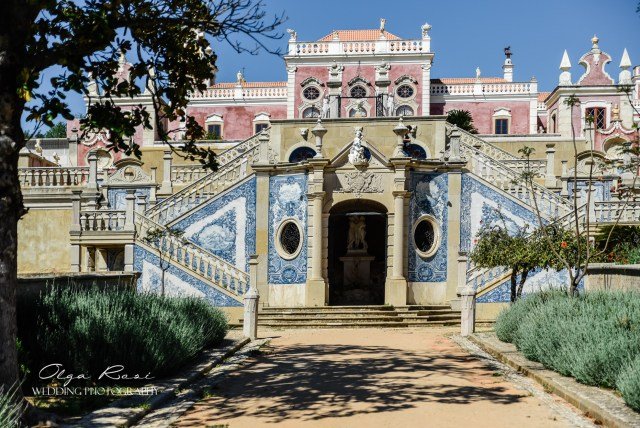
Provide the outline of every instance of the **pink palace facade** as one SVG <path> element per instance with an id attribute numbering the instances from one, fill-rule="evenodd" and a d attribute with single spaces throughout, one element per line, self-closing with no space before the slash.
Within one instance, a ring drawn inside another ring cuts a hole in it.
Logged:
<path id="1" fill-rule="evenodd" d="M 510 52 L 506 51 L 502 77 L 487 77 L 477 68 L 475 77 L 453 78 L 438 76 L 432 65 L 435 54 L 431 49 L 430 25 L 423 24 L 418 38 L 406 39 L 386 31 L 383 19 L 378 30 L 337 30 L 316 41 L 302 41 L 295 30 L 289 30 L 288 52 L 285 58 L 287 80 L 275 82 L 247 82 L 239 71 L 236 82 L 213 83 L 206 91 L 193 94 L 188 113 L 196 118 L 207 130 L 214 148 L 222 150 L 248 138 L 270 125 L 271 120 L 321 117 L 326 118 L 442 115 L 453 109 L 467 110 L 472 114 L 475 127 L 493 143 L 549 139 L 563 141 L 571 137 L 572 114 L 576 136 L 580 139 L 593 139 L 592 148 L 605 154 L 627 141 L 634 140 L 633 124 L 640 120 L 637 113 L 640 103 L 640 66 L 633 67 L 626 49 L 621 52 L 617 80 L 605 68 L 614 58 L 600 49 L 597 36 L 591 40 L 591 48 L 577 60 L 578 67 L 572 64 L 572 57 L 565 51 L 561 59 L 558 85 L 550 92 L 539 92 L 537 79 L 517 80 Z M 155 132 L 141 130 L 134 139 L 144 147 L 157 144 Z M 564 102 L 569 95 L 577 95 L 581 105 L 572 111 Z M 152 102 L 143 96 L 136 99 L 121 100 L 122 106 Z M 633 86 L 631 99 L 619 91 L 620 84 Z M 88 151 L 78 150 L 77 165 L 85 165 Z M 178 124 L 171 124 L 175 141 L 183 138 Z M 589 114 L 594 116 L 595 129 L 589 133 L 586 118 Z M 69 137 L 77 124 L 76 120 L 68 123 Z M 121 73 L 127 74 L 128 64 L 123 61 Z M 77 159 L 69 159 L 69 164 L 75 164 Z"/>

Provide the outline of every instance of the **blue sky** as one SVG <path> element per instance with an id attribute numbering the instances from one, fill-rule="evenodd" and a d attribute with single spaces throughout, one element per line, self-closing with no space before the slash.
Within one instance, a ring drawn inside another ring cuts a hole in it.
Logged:
<path id="1" fill-rule="evenodd" d="M 421 25 L 426 22 L 432 25 L 431 46 L 436 55 L 431 77 L 475 77 L 475 69 L 479 65 L 483 76 L 500 76 L 504 47 L 510 45 L 514 54 L 515 80 L 522 81 L 535 76 L 539 82 L 539 91 L 552 90 L 557 82 L 560 61 L 564 48 L 568 50 L 573 67 L 572 72 L 575 81 L 583 70 L 578 64 L 579 57 L 590 48 L 590 40 L 594 33 L 600 38 L 600 48 L 612 56 L 613 60 L 607 67 L 609 74 L 616 79 L 619 71 L 618 65 L 623 49 L 627 47 L 633 64 L 640 64 L 640 16 L 636 11 L 638 0 L 538 0 L 534 2 L 486 0 L 433 1 L 429 0 L 265 0 L 266 7 L 271 14 L 284 12 L 288 19 L 281 29 L 292 28 L 297 31 L 299 40 L 315 40 L 337 29 L 355 29 L 378 28 L 380 18 L 386 18 L 386 30 L 404 38 L 419 38 Z M 238 54 L 221 41 L 212 45 L 218 54 L 218 82 L 235 81 L 236 72 L 244 67 L 246 79 L 250 81 L 286 80 L 283 59 L 265 52 L 258 55 Z M 80 97 L 71 97 L 73 113 L 81 114 L 84 109 Z M 285 52 L 287 36 L 267 43 L 274 49 L 281 47 Z"/>

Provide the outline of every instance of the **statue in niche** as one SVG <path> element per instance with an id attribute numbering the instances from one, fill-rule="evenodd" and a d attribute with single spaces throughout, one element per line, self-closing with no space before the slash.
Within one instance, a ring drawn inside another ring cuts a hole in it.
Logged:
<path id="1" fill-rule="evenodd" d="M 368 246 L 365 239 L 366 235 L 366 231 L 365 216 L 351 216 L 350 219 L 347 250 L 348 252 L 357 251 L 367 252 Z"/>
<path id="2" fill-rule="evenodd" d="M 329 100 L 329 99 L 326 95 L 323 99 L 322 104 L 322 113 L 321 117 L 324 118 L 329 118 L 330 111 Z"/>
<path id="3" fill-rule="evenodd" d="M 394 97 L 392 93 L 388 93 L 390 94 L 387 97 L 387 116 L 394 116 L 395 102 Z"/>
<path id="4" fill-rule="evenodd" d="M 368 160 L 365 155 L 365 151 L 362 145 L 362 128 L 356 128 L 356 134 L 351 148 L 348 157 L 350 163 L 355 166 L 362 166 L 368 164 Z"/>

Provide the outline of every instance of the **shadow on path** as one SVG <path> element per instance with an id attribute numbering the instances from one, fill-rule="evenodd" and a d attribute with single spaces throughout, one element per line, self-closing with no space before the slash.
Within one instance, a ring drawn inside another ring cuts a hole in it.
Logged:
<path id="1" fill-rule="evenodd" d="M 365 413 L 388 412 L 413 408 L 416 402 L 434 402 L 450 404 L 465 404 L 483 400 L 505 405 L 519 402 L 522 396 L 507 390 L 491 377 L 492 368 L 473 358 L 446 346 L 437 355 L 433 350 L 420 352 L 379 346 L 357 346 L 296 344 L 278 346 L 273 353 L 257 355 L 251 365 L 233 374 L 220 385 L 220 389 L 211 391 L 213 395 L 199 402 L 180 422 L 180 426 L 199 425 L 203 419 L 224 421 L 238 417 L 256 417 L 265 422 L 276 423 L 289 419 L 314 420 L 332 417 L 346 417 Z"/>

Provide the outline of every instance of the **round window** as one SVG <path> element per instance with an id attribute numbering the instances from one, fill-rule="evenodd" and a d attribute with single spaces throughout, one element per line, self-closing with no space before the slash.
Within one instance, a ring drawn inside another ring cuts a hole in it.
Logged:
<path id="1" fill-rule="evenodd" d="M 353 86 L 355 87 L 351 88 L 350 93 L 351 97 L 356 98 L 363 98 L 367 96 L 367 93 L 365 88 L 361 86 Z"/>
<path id="2" fill-rule="evenodd" d="M 300 225 L 294 220 L 285 220 L 280 226 L 277 233 L 277 249 L 280 256 L 285 259 L 290 260 L 297 257 L 302 247 L 302 231 Z"/>
<path id="3" fill-rule="evenodd" d="M 431 257 L 437 250 L 440 243 L 440 230 L 434 217 L 428 215 L 424 215 L 415 222 L 413 229 L 413 239 L 416 250 L 421 257 Z"/>
<path id="4" fill-rule="evenodd" d="M 303 96 L 308 100 L 315 100 L 319 98 L 320 96 L 320 91 L 317 87 L 313 86 L 307 86 L 303 91 Z"/>
<path id="5" fill-rule="evenodd" d="M 405 99 L 412 97 L 414 93 L 414 89 L 410 86 L 405 84 L 400 86 L 399 86 L 396 91 L 398 96 Z"/>

